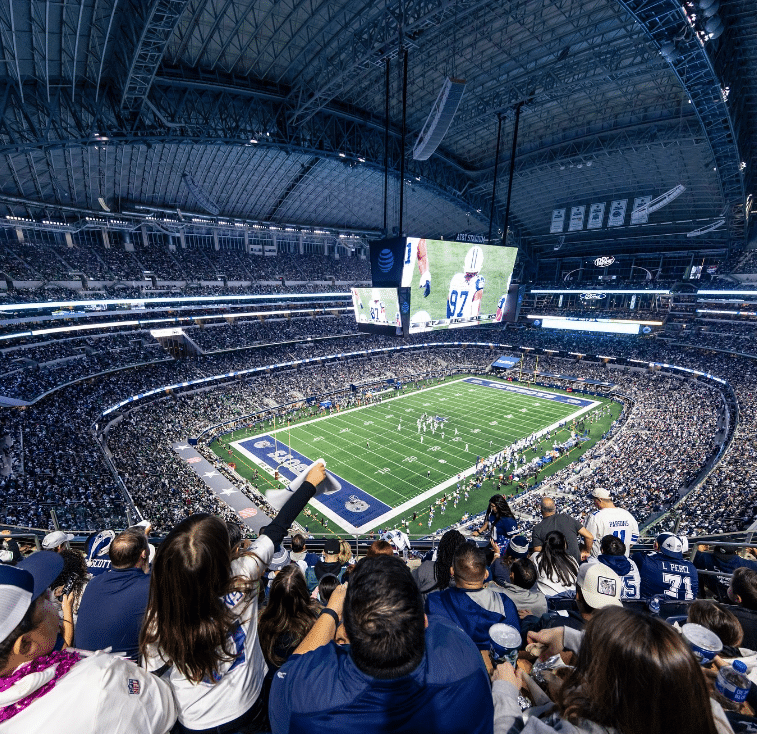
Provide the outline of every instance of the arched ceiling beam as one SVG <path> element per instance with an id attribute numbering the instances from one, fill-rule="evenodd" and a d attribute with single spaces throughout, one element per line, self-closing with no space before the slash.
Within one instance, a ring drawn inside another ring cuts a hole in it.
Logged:
<path id="1" fill-rule="evenodd" d="M 211 71 L 215 70 L 221 58 L 227 51 L 231 42 L 236 38 L 240 30 L 248 20 L 248 16 L 256 3 L 256 0 L 250 0 L 249 4 L 245 8 L 238 11 L 238 16 L 235 21 L 234 25 L 229 31 L 226 36 L 227 40 L 224 44 L 220 44 L 215 56 L 208 67 Z M 228 69 L 229 72 L 233 69 Z"/>
<path id="2" fill-rule="evenodd" d="M 679 0 L 617 0 L 632 15 L 658 47 L 675 40 L 678 56 L 670 64 L 684 89 L 690 97 L 694 110 L 699 117 L 711 148 L 724 200 L 729 213 L 728 224 L 732 246 L 739 248 L 744 246 L 746 239 L 745 212 L 745 188 L 740 164 L 741 160 L 731 118 L 722 87 L 708 56 L 706 47 L 695 33 Z"/>
<path id="3" fill-rule="evenodd" d="M 704 141 L 705 137 L 699 120 L 693 113 L 685 117 L 678 116 L 665 119 L 655 120 L 653 124 L 641 123 L 629 125 L 598 134 L 587 135 L 569 139 L 556 144 L 520 150 L 516 159 L 516 171 L 527 170 L 536 167 L 583 157 L 599 156 L 614 152 L 632 151 L 638 146 L 664 146 L 686 140 Z M 476 172 L 485 177 L 479 180 L 478 185 L 485 184 L 493 173 L 493 165 Z"/>
<path id="4" fill-rule="evenodd" d="M 154 80 L 150 105 L 157 113 L 147 108 L 134 126 L 125 122 L 116 101 L 103 94 L 97 101 L 94 87 L 80 85 L 75 104 L 67 87 L 58 89 L 56 105 L 46 104 L 44 84 L 30 82 L 25 85 L 25 104 L 21 104 L 15 85 L 8 81 L 0 87 L 0 154 L 23 155 L 30 151 L 62 148 L 74 152 L 88 146 L 115 150 L 116 156 L 123 144 L 149 146 L 156 143 L 241 146 L 254 144 L 341 161 L 347 166 L 370 166 L 383 171 L 384 133 L 380 124 L 367 124 L 357 117 L 322 109 L 307 125 L 292 127 L 287 121 L 290 106 L 281 94 L 240 90 L 199 81 L 186 85 L 159 77 Z M 467 209 L 480 226 L 485 226 L 488 211 L 487 196 L 471 192 L 471 176 L 437 155 L 424 162 L 409 161 L 405 170 L 408 179 L 459 207 Z M 393 129 L 390 138 L 389 162 L 392 175 L 396 178 L 402 153 L 399 134 Z"/>
<path id="5" fill-rule="evenodd" d="M 18 55 L 16 31 L 16 19 L 14 13 L 14 4 L 11 0 L 7 2 L 0 2 L 0 41 L 2 45 L 3 60 L 5 64 L 6 72 L 16 85 L 22 104 L 23 102 L 23 87 Z"/>
<path id="6" fill-rule="evenodd" d="M 109 43 L 115 28 L 114 22 L 119 4 L 119 0 L 95 0 L 95 5 L 92 14 L 92 23 L 87 54 L 86 77 L 89 83 L 94 84 L 96 91 L 96 97 L 99 96 L 100 88 L 106 61 L 109 50 Z"/>
<path id="7" fill-rule="evenodd" d="M 379 64 L 385 59 L 395 56 L 400 47 L 410 43 L 430 28 L 436 29 L 445 20 L 463 23 L 466 16 L 479 8 L 490 4 L 485 0 L 458 0 L 453 3 L 448 0 L 407 0 L 396 5 L 375 4 L 375 12 L 364 14 L 364 19 L 354 28 L 327 38 L 318 53 L 310 59 L 306 67 L 315 71 L 306 79 L 303 75 L 288 97 L 294 108 L 290 118 L 291 123 L 302 123 L 357 82 L 367 66 Z"/>
<path id="8" fill-rule="evenodd" d="M 140 0 L 132 11 L 125 13 L 124 22 L 128 24 L 131 32 L 124 35 L 128 38 L 137 38 L 136 43 L 132 51 L 127 50 L 126 71 L 122 85 L 121 108 L 135 119 L 141 111 L 143 103 L 147 96 L 169 40 L 190 0 Z"/>

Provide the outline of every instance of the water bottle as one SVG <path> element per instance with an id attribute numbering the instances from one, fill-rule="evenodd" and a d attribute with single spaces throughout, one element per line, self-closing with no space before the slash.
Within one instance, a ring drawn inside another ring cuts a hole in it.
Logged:
<path id="1" fill-rule="evenodd" d="M 735 660 L 731 666 L 726 666 L 720 669 L 718 673 L 715 685 L 718 692 L 728 700 L 739 704 L 745 701 L 750 690 L 751 683 L 746 674 L 747 670 L 747 665 L 741 660 Z"/>

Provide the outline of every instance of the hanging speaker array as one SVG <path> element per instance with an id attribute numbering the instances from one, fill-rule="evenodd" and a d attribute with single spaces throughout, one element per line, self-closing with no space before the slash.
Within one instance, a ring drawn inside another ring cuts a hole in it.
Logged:
<path id="1" fill-rule="evenodd" d="M 413 160 L 428 160 L 438 147 L 449 128 L 463 95 L 466 84 L 465 80 L 461 80 L 447 77 L 416 142 L 413 151 Z"/>

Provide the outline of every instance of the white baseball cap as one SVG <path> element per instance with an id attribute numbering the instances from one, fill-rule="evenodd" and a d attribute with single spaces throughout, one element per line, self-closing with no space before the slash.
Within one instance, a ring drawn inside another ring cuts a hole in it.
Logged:
<path id="1" fill-rule="evenodd" d="M 39 551 L 23 560 L 16 566 L 0 565 L 0 642 L 5 641 L 22 620 L 34 601 L 43 593 L 62 571 L 64 563 L 62 556 L 50 551 Z"/>
<path id="2" fill-rule="evenodd" d="M 623 585 L 621 578 L 609 567 L 600 562 L 580 564 L 575 586 L 580 588 L 583 597 L 587 604 L 594 609 L 598 609 L 608 606 L 622 606 L 620 599 L 621 592 Z"/>
<path id="3" fill-rule="evenodd" d="M 65 533 L 65 532 L 58 530 L 46 535 L 43 539 L 42 544 L 42 548 L 46 550 L 54 550 L 64 543 L 74 539 L 74 535 Z"/>
<path id="4" fill-rule="evenodd" d="M 601 488 L 597 488 L 592 491 L 591 496 L 593 498 L 603 500 L 607 500 L 611 499 L 611 494 L 605 489 Z"/>

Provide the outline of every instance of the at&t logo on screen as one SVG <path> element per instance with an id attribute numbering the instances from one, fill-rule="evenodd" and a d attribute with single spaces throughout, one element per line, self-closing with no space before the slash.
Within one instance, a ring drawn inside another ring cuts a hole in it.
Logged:
<path id="1" fill-rule="evenodd" d="M 378 262 L 378 266 L 381 272 L 388 273 L 393 268 L 394 264 L 394 257 L 390 249 L 385 248 L 379 253 Z"/>

